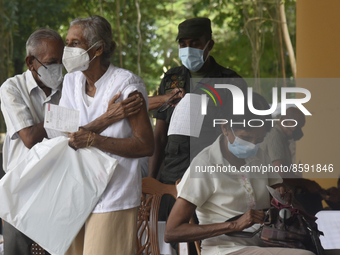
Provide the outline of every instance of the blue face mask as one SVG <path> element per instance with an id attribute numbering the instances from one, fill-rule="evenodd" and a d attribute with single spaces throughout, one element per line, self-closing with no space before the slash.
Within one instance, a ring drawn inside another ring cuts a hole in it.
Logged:
<path id="1" fill-rule="evenodd" d="M 179 48 L 179 57 L 183 65 L 188 69 L 194 72 L 196 72 L 201 69 L 201 68 L 207 59 L 209 55 L 209 52 L 207 57 L 204 61 L 203 56 L 203 54 L 210 41 L 210 39 L 205 46 L 203 50 L 189 47 L 183 48 Z"/>
<path id="2" fill-rule="evenodd" d="M 233 144 L 230 143 L 228 139 L 228 148 L 230 152 L 238 158 L 242 158 L 243 159 L 256 155 L 257 152 L 261 144 L 262 143 L 257 143 L 256 145 L 250 142 L 244 140 L 240 138 L 235 135 L 233 130 L 231 127 L 232 132 L 235 137 Z M 229 138 L 226 135 L 227 139 Z"/>

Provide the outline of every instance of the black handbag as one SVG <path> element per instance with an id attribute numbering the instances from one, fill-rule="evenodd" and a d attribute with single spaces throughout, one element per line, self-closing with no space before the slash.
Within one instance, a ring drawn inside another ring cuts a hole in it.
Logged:
<path id="1" fill-rule="evenodd" d="M 245 231 L 226 233 L 226 235 L 231 236 L 248 238 L 258 234 L 264 245 L 270 247 L 278 247 L 295 248 L 309 250 L 318 255 L 324 255 L 324 250 L 319 237 L 324 234 L 317 229 L 317 225 L 315 221 L 317 218 L 308 214 L 303 211 L 287 205 L 282 205 L 274 199 L 272 201 L 272 207 L 265 211 L 266 216 L 264 222 L 258 230 L 254 232 L 243 232 Z M 226 221 L 235 221 L 243 215 L 239 215 Z"/>

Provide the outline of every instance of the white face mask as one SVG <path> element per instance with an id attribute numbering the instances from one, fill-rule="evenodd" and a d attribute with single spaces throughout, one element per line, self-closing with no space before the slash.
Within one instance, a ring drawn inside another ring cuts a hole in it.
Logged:
<path id="1" fill-rule="evenodd" d="M 88 69 L 90 63 L 96 56 L 96 55 L 90 60 L 88 53 L 89 50 L 96 45 L 99 41 L 94 44 L 87 50 L 77 47 L 69 47 L 65 46 L 62 61 L 64 66 L 68 73 L 71 73 L 77 71 L 84 71 Z"/>
<path id="2" fill-rule="evenodd" d="M 56 89 L 59 87 L 63 80 L 62 69 L 63 71 L 63 65 L 61 64 L 57 64 L 43 65 L 36 57 L 36 60 L 42 65 L 38 68 L 37 73 L 39 77 L 39 78 L 43 84 L 52 89 Z"/>
<path id="3" fill-rule="evenodd" d="M 250 157 L 256 155 L 259 148 L 262 143 L 253 144 L 253 143 L 246 141 L 236 136 L 232 128 L 231 129 L 233 134 L 235 138 L 234 142 L 231 144 L 229 141 L 228 137 L 226 135 L 228 142 L 228 147 L 229 151 L 233 154 L 238 158 L 242 158 L 242 159 Z"/>

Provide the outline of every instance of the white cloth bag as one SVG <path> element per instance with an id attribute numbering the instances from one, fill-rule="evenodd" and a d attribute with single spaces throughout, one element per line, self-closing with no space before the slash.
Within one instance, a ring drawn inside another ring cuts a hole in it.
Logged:
<path id="1" fill-rule="evenodd" d="M 31 148 L 27 156 L 4 176 L 0 182 L 0 217 L 15 227 L 33 240 L 50 253 L 60 255 L 65 253 L 97 203 L 111 178 L 118 162 L 103 152 L 95 148 L 84 148 L 76 151 L 68 146 L 68 137 L 58 137 L 50 140 L 45 140 Z"/>

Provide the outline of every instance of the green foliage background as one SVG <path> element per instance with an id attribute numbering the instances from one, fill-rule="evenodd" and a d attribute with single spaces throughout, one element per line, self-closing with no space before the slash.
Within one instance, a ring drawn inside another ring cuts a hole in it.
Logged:
<path id="1" fill-rule="evenodd" d="M 186 19 L 198 16 L 209 17 L 212 21 L 213 38 L 216 43 L 211 53 L 220 64 L 234 70 L 247 79 L 255 76 L 252 64 L 252 50 L 249 38 L 245 35 L 245 5 L 248 16 L 254 16 L 255 7 L 260 5 L 263 12 L 259 33 L 263 36 L 263 50 L 260 63 L 260 71 L 261 77 L 270 78 L 282 77 L 284 72 L 286 77 L 292 77 L 287 51 L 280 45 L 279 32 L 279 23 L 270 21 L 278 19 L 277 7 L 280 0 L 268 0 L 264 1 L 252 0 L 181 0 L 177 1 L 133 0 L 26 0 L 0 0 L 0 85 L 8 78 L 21 73 L 25 70 L 25 43 L 30 34 L 35 30 L 41 27 L 49 27 L 58 31 L 65 38 L 71 20 L 77 17 L 85 17 L 96 14 L 104 17 L 112 24 L 114 39 L 117 43 L 117 49 L 112 59 L 113 64 L 130 70 L 140 75 L 145 82 L 150 94 L 156 93 L 162 74 L 171 67 L 181 65 L 178 56 L 178 47 L 175 41 L 178 24 Z M 291 39 L 295 49 L 295 0 L 286 0 L 285 4 L 287 20 Z M 0 132 L 5 132 L 4 122 L 0 120 Z M 283 60 L 280 53 L 283 48 L 284 55 Z M 137 44 L 141 34 L 141 45 Z M 138 25 L 138 16 L 141 20 Z"/>

